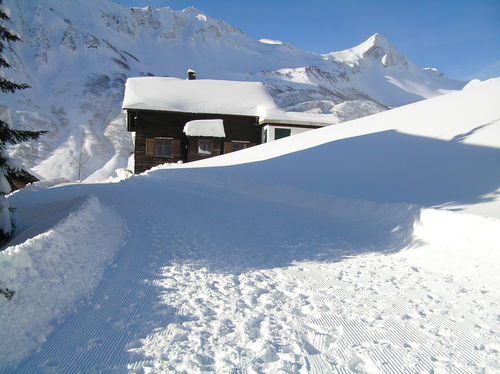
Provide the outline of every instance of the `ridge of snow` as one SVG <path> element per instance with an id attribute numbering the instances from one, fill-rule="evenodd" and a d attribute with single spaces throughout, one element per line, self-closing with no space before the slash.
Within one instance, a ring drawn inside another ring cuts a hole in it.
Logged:
<path id="1" fill-rule="evenodd" d="M 484 196 L 476 204 L 451 202 L 450 207 L 500 218 L 500 200 L 495 197 L 495 176 L 487 171 L 500 147 L 500 108 L 497 104 L 500 99 L 500 77 L 467 89 L 415 103 L 333 126 L 328 126 L 229 154 L 185 164 L 183 168 L 216 167 L 245 164 L 250 174 L 253 167 L 247 165 L 271 159 L 279 171 L 281 159 L 300 158 L 300 151 L 314 155 L 313 148 L 323 146 L 335 154 L 329 162 L 330 173 L 318 179 L 313 169 L 304 168 L 299 183 L 293 177 L 277 173 L 266 177 L 267 184 L 280 178 L 316 191 L 332 184 L 344 197 L 351 197 L 353 186 L 344 185 L 343 180 L 348 178 L 348 170 L 340 160 L 348 156 L 342 154 L 343 144 L 349 144 L 359 138 L 373 139 L 384 147 L 397 142 L 425 153 L 417 159 L 396 158 L 390 162 L 384 161 L 384 156 L 378 161 L 377 151 L 369 156 L 373 162 L 380 162 L 376 167 L 385 170 L 377 175 L 372 174 L 375 167 L 357 165 L 357 171 L 363 175 L 355 191 L 365 194 L 365 183 L 381 185 L 373 190 L 378 193 L 363 195 L 365 199 L 375 201 L 380 198 L 384 203 L 389 195 L 384 190 L 392 190 L 390 201 L 402 199 L 407 202 L 420 204 L 429 201 L 424 191 L 435 191 L 437 197 L 443 194 L 439 191 L 446 185 L 459 196 L 478 182 L 462 178 L 462 174 L 458 172 L 443 181 L 438 171 L 456 170 L 453 162 L 461 161 L 470 173 L 478 173 L 475 178 L 481 179 L 489 187 L 484 187 Z M 413 170 L 404 178 L 406 168 L 405 163 L 412 165 L 422 173 L 428 172 L 434 175 L 434 181 L 425 182 L 420 192 L 398 197 L 400 191 L 411 188 L 411 182 L 418 178 Z M 438 158 L 445 148 L 450 154 L 450 162 L 445 160 L 429 170 L 427 164 L 433 158 Z M 436 198 L 429 206 L 449 203 Z M 311 163 L 321 162 L 316 157 L 312 156 Z M 306 162 L 297 160 L 295 168 Z M 482 151 L 473 151 L 478 146 Z M 484 164 L 478 169 L 475 164 Z M 460 189 L 456 188 L 455 183 L 461 185 Z M 368 147 L 364 152 L 370 152 Z M 429 147 L 424 151 L 423 146 Z"/>
<path id="2" fill-rule="evenodd" d="M 235 153 L 227 154 L 214 158 L 196 161 L 182 167 L 219 166 L 259 161 L 283 155 L 323 144 L 328 142 L 365 134 L 390 130 L 437 139 L 449 141 L 464 136 L 459 140 L 467 142 L 476 132 L 468 132 L 477 123 L 493 124 L 500 116 L 499 108 L 495 104 L 500 98 L 500 77 L 483 82 L 477 82 L 463 90 L 422 101 L 340 124 L 299 134 L 291 138 L 280 139 L 278 143 L 263 144 L 256 148 L 251 148 Z M 490 141 L 489 135 L 475 138 L 470 144 L 500 147 L 497 139 L 493 140 L 494 146 Z M 407 120 L 399 122 L 398 118 L 404 115 Z M 445 129 L 442 124 L 443 122 L 447 124 Z"/>
<path id="3" fill-rule="evenodd" d="M 260 42 L 264 44 L 276 45 L 280 45 L 284 43 L 283 42 L 278 40 L 269 39 L 265 38 L 261 39 L 259 39 L 259 43 Z"/>
<path id="4" fill-rule="evenodd" d="M 96 197 L 89 196 L 70 201 L 52 203 L 50 207 L 46 206 L 35 207 L 23 221 L 18 230 L 14 243 L 8 248 L 0 252 L 0 268 L 1 280 L 16 293 L 11 303 L 0 299 L 0 312 L 2 322 L 6 322 L 0 330 L 0 360 L 3 366 L 10 366 L 24 357 L 44 342 L 52 329 L 53 321 L 70 311 L 76 301 L 90 294 L 102 279 L 104 270 L 124 242 L 126 229 L 123 220 L 108 208 L 102 205 Z M 46 215 L 50 210 L 49 219 Z"/>

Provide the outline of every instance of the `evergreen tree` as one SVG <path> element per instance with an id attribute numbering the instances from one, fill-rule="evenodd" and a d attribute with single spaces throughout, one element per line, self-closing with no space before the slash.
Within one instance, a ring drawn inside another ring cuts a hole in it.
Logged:
<path id="1" fill-rule="evenodd" d="M 9 126 L 11 123 L 11 118 L 9 108 L 0 105 L 0 245 L 9 240 L 13 232 L 13 227 L 11 218 L 12 210 L 9 206 L 4 194 L 11 192 L 11 185 L 9 181 L 21 177 L 24 172 L 21 168 L 13 164 L 9 158 L 6 150 L 7 144 L 15 144 L 37 138 L 47 132 L 43 131 L 28 131 L 11 129 Z M 15 91 L 29 88 L 28 84 L 12 82 L 5 78 L 4 73 L 4 69 L 12 68 L 3 55 L 5 47 L 9 44 L 20 40 L 19 36 L 5 27 L 6 22 L 9 22 L 10 10 L 2 5 L 2 0 L 0 0 L 0 90 L 4 93 L 14 93 Z"/>

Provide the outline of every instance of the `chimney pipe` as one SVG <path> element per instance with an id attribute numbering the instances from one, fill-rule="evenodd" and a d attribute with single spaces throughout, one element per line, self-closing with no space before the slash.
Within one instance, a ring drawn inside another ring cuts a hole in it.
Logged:
<path id="1" fill-rule="evenodd" d="M 196 71 L 192 70 L 193 69 L 188 69 L 187 73 L 188 75 L 187 79 L 190 80 L 195 80 L 196 78 Z"/>

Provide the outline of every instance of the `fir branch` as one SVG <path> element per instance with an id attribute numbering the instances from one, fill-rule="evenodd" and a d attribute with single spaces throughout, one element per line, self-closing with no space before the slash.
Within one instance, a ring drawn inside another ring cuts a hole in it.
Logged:
<path id="1" fill-rule="evenodd" d="M 40 131 L 20 130 L 10 129 L 6 123 L 0 120 L 0 142 L 2 145 L 6 143 L 12 144 L 16 144 L 18 143 L 36 139 L 42 135 L 47 133 L 47 131 Z"/>
<path id="2" fill-rule="evenodd" d="M 6 40 L 14 42 L 16 41 L 20 41 L 20 39 L 18 35 L 12 33 L 7 29 L 4 26 L 0 25 L 0 37 L 2 40 Z"/>
<path id="3" fill-rule="evenodd" d="M 16 90 L 20 90 L 25 89 L 31 87 L 28 85 L 23 83 L 19 84 L 14 82 L 9 81 L 3 78 L 0 78 L 0 90 L 5 93 L 12 93 L 16 91 Z"/>
<path id="4" fill-rule="evenodd" d="M 0 67 L 3 68 L 9 68 L 12 66 L 3 58 L 4 57 L 0 55 Z M 1 48 L 0 50 L 1 52 Z"/>

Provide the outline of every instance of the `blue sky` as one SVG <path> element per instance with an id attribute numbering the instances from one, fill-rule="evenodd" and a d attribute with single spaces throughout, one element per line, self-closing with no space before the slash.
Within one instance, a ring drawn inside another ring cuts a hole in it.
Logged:
<path id="1" fill-rule="evenodd" d="M 240 29 L 246 34 L 256 39 L 265 38 L 282 40 L 302 49 L 314 52 L 323 53 L 346 49 L 361 43 L 377 32 L 385 36 L 402 53 L 406 55 L 416 64 L 423 67 L 436 67 L 452 78 L 465 79 L 477 78 L 482 79 L 500 76 L 500 0 L 227 0 L 113 0 L 124 5 L 161 7 L 168 6 L 176 10 L 194 6 L 213 18 L 220 19 Z"/>

